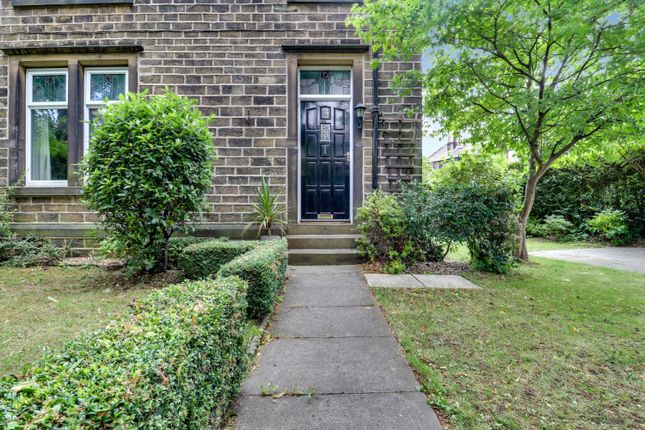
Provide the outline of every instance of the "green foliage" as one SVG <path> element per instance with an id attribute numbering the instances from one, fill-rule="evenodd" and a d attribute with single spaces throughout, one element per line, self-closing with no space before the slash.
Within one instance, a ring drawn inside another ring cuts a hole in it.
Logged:
<path id="1" fill-rule="evenodd" d="M 444 214 L 438 222 L 438 227 L 443 234 L 455 241 L 467 243 L 473 268 L 496 273 L 507 273 L 512 266 L 513 262 L 512 255 L 514 234 L 517 230 L 513 196 L 510 191 L 499 184 L 485 184 L 474 182 L 466 183 L 445 183 L 433 189 L 433 195 L 436 207 Z"/>
<path id="2" fill-rule="evenodd" d="M 257 190 L 257 202 L 253 203 L 254 210 L 251 221 L 246 228 L 251 228 L 257 225 L 258 229 L 258 238 L 264 229 L 270 237 L 273 233 L 273 229 L 277 226 L 282 233 L 285 224 L 283 207 L 278 202 L 278 195 L 273 194 L 266 180 L 262 177 L 261 184 Z"/>
<path id="3" fill-rule="evenodd" d="M 561 215 L 571 222 L 579 229 L 584 229 L 587 223 L 596 213 L 608 208 L 614 208 L 624 213 L 630 236 L 634 238 L 645 237 L 645 176 L 636 166 L 645 163 L 645 151 L 642 150 L 629 157 L 637 162 L 637 164 L 615 161 L 609 162 L 600 160 L 593 163 L 578 163 L 551 170 L 544 175 L 537 193 L 532 215 L 535 221 L 543 220 L 549 215 Z"/>
<path id="4" fill-rule="evenodd" d="M 628 230 L 623 211 L 607 209 L 599 212 L 591 219 L 587 223 L 591 232 L 606 240 L 617 242 L 621 242 L 627 237 Z"/>
<path id="5" fill-rule="evenodd" d="M 12 234 L 10 237 L 0 238 L 0 265 L 15 267 L 45 266 L 53 264 L 62 258 L 70 254 L 70 249 L 66 246 L 61 247 L 54 244 L 48 239 L 31 235 L 22 237 Z"/>
<path id="6" fill-rule="evenodd" d="M 210 240 L 208 241 L 203 241 L 185 247 L 178 260 L 178 266 L 183 272 L 186 277 L 192 279 L 201 279 L 216 275 L 219 269 L 225 264 L 231 261 L 237 257 L 251 250 L 257 246 L 257 242 L 253 241 L 232 241 Z"/>
<path id="7" fill-rule="evenodd" d="M 11 194 L 10 189 L 0 190 L 0 239 L 7 238 L 13 234 L 10 228 L 10 224 L 13 218 L 12 214 L 11 205 Z"/>
<path id="8" fill-rule="evenodd" d="M 482 156 L 467 156 L 460 160 L 449 163 L 436 175 L 432 184 L 433 205 L 431 205 L 436 221 L 436 228 L 445 240 L 467 243 L 471 259 L 471 263 L 475 269 L 505 274 L 512 267 L 513 261 L 511 256 L 514 236 L 517 230 L 515 211 L 517 199 L 517 180 L 511 173 L 505 163 L 497 162 L 493 158 Z"/>
<path id="9" fill-rule="evenodd" d="M 404 216 L 400 203 L 396 196 L 377 190 L 365 197 L 362 207 L 358 209 L 357 216 L 358 224 L 357 228 L 361 235 L 357 242 L 357 247 L 360 254 L 372 262 L 380 261 L 386 263 L 390 261 L 400 261 L 406 259 L 408 246 L 406 247 Z"/>
<path id="10" fill-rule="evenodd" d="M 546 163 L 551 157 L 558 158 L 583 141 L 594 147 L 609 146 L 608 136 L 636 135 L 638 121 L 642 120 L 641 106 L 645 83 L 642 79 L 642 30 L 645 26 L 645 11 L 636 2 L 627 0 L 573 0 L 564 2 L 548 0 L 538 2 L 483 0 L 432 2 L 424 0 L 365 0 L 362 5 L 355 5 L 348 23 L 356 29 L 357 35 L 382 50 L 387 58 L 404 58 L 425 52 L 429 55 L 428 67 L 424 73 L 414 71 L 398 80 L 402 84 L 418 84 L 421 79 L 425 90 L 424 113 L 438 121 L 444 133 L 458 133 L 463 140 L 503 150 L 511 149 L 526 160 L 532 155 L 535 163 Z"/>
<path id="11" fill-rule="evenodd" d="M 208 121 L 195 106 L 196 102 L 167 91 L 163 94 L 149 97 L 146 93 L 122 96 L 119 103 L 110 104 L 102 111 L 100 119 L 93 125 L 91 143 L 83 162 L 84 194 L 88 207 L 101 215 L 106 233 L 120 242 L 127 254 L 131 267 L 137 270 L 154 271 L 167 268 L 164 259 L 167 242 L 175 230 L 187 230 L 194 213 L 198 213 L 204 205 L 204 194 L 212 188 L 214 152 Z"/>
<path id="12" fill-rule="evenodd" d="M 244 338 L 245 283 L 236 277 L 180 284 L 155 292 L 100 330 L 69 342 L 58 352 L 50 352 L 26 370 L 24 375 L 5 377 L 0 383 L 0 428 L 56 429 L 83 428 L 87 429 L 128 428 L 203 429 L 216 423 L 239 388 L 247 366 L 247 345 Z"/>
<path id="13" fill-rule="evenodd" d="M 560 215 L 550 215 L 545 218 L 544 223 L 531 223 L 530 230 L 527 225 L 527 234 L 528 234 L 534 237 L 541 237 L 553 240 L 560 241 L 572 240 L 577 232 L 576 227 L 569 221 Z"/>
<path id="14" fill-rule="evenodd" d="M 539 1 L 509 0 L 430 1 L 426 0 L 367 0 L 355 6 L 348 23 L 356 29 L 356 34 L 389 58 L 406 58 L 424 53 L 428 56 L 427 68 L 399 74 L 394 81 L 394 90 L 406 95 L 421 84 L 424 91 L 424 115 L 437 123 L 440 134 L 457 136 L 462 141 L 496 153 L 512 150 L 523 163 L 527 178 L 520 218 L 520 239 L 524 232 L 539 181 L 552 165 L 566 156 L 575 157 L 591 151 L 596 153 L 617 151 L 624 142 L 643 143 L 643 96 L 645 89 L 642 58 L 645 22 L 645 8 L 634 0 L 543 0 Z M 520 242 L 519 256 L 527 258 L 524 240 Z"/>
<path id="15" fill-rule="evenodd" d="M 248 317 L 254 319 L 260 319 L 267 315 L 273 308 L 279 290 L 285 284 L 288 256 L 288 247 L 286 239 L 262 241 L 252 250 L 238 257 L 221 267 L 218 273 L 219 276 L 237 276 L 244 280 L 248 283 L 247 298 L 248 305 L 247 312 Z"/>
<path id="16" fill-rule="evenodd" d="M 407 253 L 412 261 L 443 261 L 451 240 L 442 237 L 441 231 L 436 228 L 436 219 L 438 215 L 434 206 L 431 192 L 428 184 L 415 183 L 403 185 L 402 194 L 398 197 L 404 217 L 404 228 L 407 239 L 410 243 L 411 251 Z"/>
<path id="17" fill-rule="evenodd" d="M 179 268 L 179 259 L 185 248 L 191 245 L 203 242 L 207 240 L 207 238 L 191 236 L 186 236 L 180 237 L 171 238 L 168 243 L 168 262 L 169 268 Z M 218 238 L 219 241 L 228 240 L 227 238 Z"/>

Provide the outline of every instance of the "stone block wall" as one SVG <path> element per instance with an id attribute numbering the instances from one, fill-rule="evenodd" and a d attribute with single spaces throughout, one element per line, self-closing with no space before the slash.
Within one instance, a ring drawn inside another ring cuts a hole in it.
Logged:
<path id="1" fill-rule="evenodd" d="M 211 129 L 219 156 L 212 193 L 208 196 L 209 210 L 203 221 L 211 223 L 230 224 L 242 223 L 247 218 L 261 178 L 268 178 L 270 185 L 284 197 L 287 192 L 287 93 L 296 89 L 287 87 L 287 56 L 281 45 L 296 44 L 317 44 L 332 45 L 361 43 L 344 24 L 351 7 L 350 3 L 289 3 L 285 0 L 135 0 L 134 5 L 58 6 L 13 8 L 10 0 L 0 0 L 0 48 L 111 46 L 130 44 L 140 45 L 144 50 L 138 54 L 138 89 L 155 94 L 168 87 L 180 94 L 196 99 L 202 112 L 216 116 Z M 20 196 L 16 200 L 15 223 L 88 224 L 95 220 L 94 215 L 85 211 L 78 195 L 58 196 Z M 380 75 L 380 104 L 383 117 L 398 117 L 402 109 L 421 104 L 420 93 L 400 99 L 389 90 L 389 81 L 398 72 L 420 67 L 420 59 L 416 61 L 384 63 Z M 10 163 L 9 132 L 8 56 L 0 54 L 0 186 L 8 184 Z M 363 135 L 364 153 L 363 187 L 366 193 L 371 189 L 371 53 L 364 53 L 364 101 L 367 108 Z M 385 171 L 382 165 L 380 182 L 386 184 Z M 421 134 L 418 135 L 419 157 L 421 153 Z"/>

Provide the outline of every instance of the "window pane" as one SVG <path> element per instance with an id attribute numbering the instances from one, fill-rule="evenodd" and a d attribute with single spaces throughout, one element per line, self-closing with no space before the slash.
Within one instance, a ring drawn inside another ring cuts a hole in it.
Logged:
<path id="1" fill-rule="evenodd" d="M 118 100 L 119 94 L 125 94 L 125 73 L 90 73 L 90 101 L 102 101 L 106 99 L 111 100 Z"/>
<path id="2" fill-rule="evenodd" d="M 33 109 L 31 113 L 31 180 L 67 180 L 68 149 L 67 130 L 67 109 Z"/>
<path id="3" fill-rule="evenodd" d="M 91 137 L 93 129 L 95 124 L 95 121 L 98 117 L 99 119 L 98 123 L 102 122 L 100 120 L 100 109 L 98 108 L 90 108 L 89 111 L 89 136 L 91 141 Z"/>
<path id="4" fill-rule="evenodd" d="M 346 95 L 350 95 L 351 85 L 351 71 L 300 71 L 300 94 Z"/>
<path id="5" fill-rule="evenodd" d="M 36 75 L 32 77 L 32 98 L 33 102 L 64 102 L 66 99 L 66 75 L 62 75 Z"/>

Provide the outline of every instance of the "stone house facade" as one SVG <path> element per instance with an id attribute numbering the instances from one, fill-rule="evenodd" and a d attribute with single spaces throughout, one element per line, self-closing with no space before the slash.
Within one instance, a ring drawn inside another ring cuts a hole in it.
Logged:
<path id="1" fill-rule="evenodd" d="M 16 183 L 14 229 L 72 240 L 76 249 L 91 247 L 87 232 L 93 230 L 98 217 L 84 209 L 76 166 L 89 142 L 89 127 L 84 122 L 98 114 L 106 96 L 111 99 L 126 90 L 158 93 L 167 88 L 195 99 L 203 113 L 216 115 L 212 128 L 218 155 L 212 192 L 208 196 L 209 208 L 198 228 L 202 234 L 237 236 L 242 231 L 261 178 L 266 178 L 285 203 L 290 234 L 309 221 L 318 226 L 316 233 L 325 233 L 325 225 L 351 224 L 364 195 L 376 187 L 396 191 L 399 182 L 421 177 L 421 141 L 420 120 L 403 113 L 421 106 L 421 89 L 401 98 L 391 91 L 390 82 L 397 73 L 421 67 L 421 60 L 382 62 L 376 72 L 369 66 L 374 53 L 344 24 L 354 2 L 337 0 L 0 0 L 0 188 Z M 363 121 L 357 117 L 365 106 Z"/>

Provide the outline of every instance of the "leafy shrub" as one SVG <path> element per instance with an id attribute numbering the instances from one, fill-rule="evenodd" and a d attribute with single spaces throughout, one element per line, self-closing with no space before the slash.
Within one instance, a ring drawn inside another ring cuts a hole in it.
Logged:
<path id="1" fill-rule="evenodd" d="M 237 277 L 180 284 L 153 293 L 103 328 L 67 343 L 60 352 L 51 352 L 25 370 L 25 375 L 6 377 L 0 383 L 0 428 L 59 429 L 155 428 L 162 429 L 203 429 L 218 421 L 232 397 L 236 395 L 247 366 L 247 346 L 244 336 L 245 283 Z"/>
<path id="2" fill-rule="evenodd" d="M 13 267 L 47 266 L 53 264 L 70 253 L 69 248 L 57 246 L 48 239 L 32 235 L 23 237 L 12 234 L 10 237 L 0 238 L 0 264 Z"/>
<path id="3" fill-rule="evenodd" d="M 247 312 L 248 317 L 254 319 L 260 319 L 268 314 L 272 309 L 275 303 L 276 296 L 286 280 L 286 275 L 288 256 L 288 248 L 286 239 L 262 241 L 258 246 L 221 267 L 218 274 L 222 276 L 237 276 L 244 280 L 248 283 L 247 298 L 248 307 Z"/>
<path id="4" fill-rule="evenodd" d="M 545 237 L 545 234 L 542 223 L 532 219 L 529 219 L 529 220 L 526 227 L 526 232 L 528 237 L 538 237 L 540 238 Z"/>
<path id="5" fill-rule="evenodd" d="M 444 239 L 467 244 L 473 268 L 496 273 L 506 273 L 513 265 L 512 253 L 514 236 L 517 230 L 515 211 L 518 195 L 518 181 L 509 171 L 505 164 L 491 160 L 483 156 L 468 156 L 459 161 L 450 163 L 441 169 L 441 173 L 434 178 L 432 192 L 433 202 L 431 206 L 435 212 L 436 227 Z"/>
<path id="6" fill-rule="evenodd" d="M 396 196 L 376 190 L 365 198 L 362 206 L 357 210 L 358 230 L 362 236 L 357 240 L 357 247 L 360 254 L 372 262 L 379 261 L 384 262 L 405 260 L 412 244 L 408 243 L 406 248 L 404 216 L 400 203 Z"/>
<path id="7" fill-rule="evenodd" d="M 546 217 L 542 226 L 542 231 L 545 237 L 557 240 L 561 240 L 576 232 L 574 225 L 570 221 L 566 220 L 563 216 L 559 215 L 551 215 Z"/>
<path id="8" fill-rule="evenodd" d="M 211 240 L 204 241 L 187 246 L 180 255 L 178 261 L 178 266 L 183 272 L 186 277 L 192 279 L 200 279 L 216 275 L 220 267 L 257 246 L 257 242 L 251 241 L 232 241 Z"/>
<path id="9" fill-rule="evenodd" d="M 595 234 L 606 240 L 617 242 L 625 240 L 629 232 L 624 213 L 619 210 L 614 210 L 609 209 L 598 212 L 591 220 L 587 222 L 590 231 Z"/>
<path id="10" fill-rule="evenodd" d="M 412 242 L 412 249 L 411 256 L 414 261 L 442 261 L 446 255 L 449 245 L 449 240 L 445 240 L 440 231 L 437 230 L 436 216 L 437 216 L 429 186 L 421 183 L 413 183 L 411 184 L 404 184 L 399 200 L 402 208 L 405 233 L 408 240 Z"/>
<path id="11" fill-rule="evenodd" d="M 205 202 L 204 196 L 212 187 L 214 153 L 211 134 L 208 128 L 208 121 L 195 106 L 196 102 L 167 91 L 163 94 L 149 97 L 145 93 L 122 96 L 119 103 L 110 104 L 102 111 L 100 120 L 93 124 L 91 143 L 83 162 L 84 194 L 88 207 L 102 215 L 102 222 L 107 234 L 118 240 L 127 253 L 130 267 L 136 270 L 155 271 L 168 268 L 165 253 L 168 241 L 175 231 L 188 229 L 194 213 L 199 213 Z"/>
<path id="12" fill-rule="evenodd" d="M 0 239 L 6 238 L 10 237 L 13 233 L 10 228 L 10 224 L 12 220 L 12 212 L 10 207 L 11 203 L 10 199 L 11 197 L 11 191 L 10 187 L 0 191 Z"/>
<path id="13" fill-rule="evenodd" d="M 439 228 L 446 236 L 457 242 L 466 242 L 469 251 L 472 265 L 474 269 L 499 273 L 507 273 L 513 264 L 512 254 L 513 246 L 513 239 L 517 229 L 516 219 L 514 211 L 514 199 L 512 193 L 503 187 L 496 187 L 475 182 L 467 184 L 443 184 L 432 191 L 436 206 L 442 210 L 444 214 L 443 218 L 438 222 Z"/>
<path id="14" fill-rule="evenodd" d="M 209 240 L 208 238 L 191 236 L 186 236 L 180 237 L 171 238 L 168 243 L 168 264 L 169 268 L 179 268 L 179 259 L 185 248 L 191 245 L 203 242 Z M 225 241 L 229 239 L 224 237 L 223 237 L 214 239 L 220 241 Z"/>
<path id="15" fill-rule="evenodd" d="M 594 164 L 581 163 L 564 167 L 549 169 L 541 180 L 537 190 L 535 203 L 531 214 L 532 220 L 541 221 L 551 214 L 560 214 L 573 223 L 578 230 L 586 229 L 587 223 L 597 213 L 608 207 L 623 211 L 630 238 L 645 237 L 645 175 L 631 163 L 602 161 Z M 637 159 L 635 163 L 645 164 L 645 149 L 632 156 Z"/>

